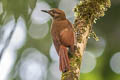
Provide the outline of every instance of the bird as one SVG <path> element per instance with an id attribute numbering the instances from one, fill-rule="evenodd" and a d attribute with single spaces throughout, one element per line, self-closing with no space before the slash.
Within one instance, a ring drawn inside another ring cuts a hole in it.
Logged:
<path id="1" fill-rule="evenodd" d="M 75 35 L 74 31 L 73 26 L 69 20 L 67 19 L 64 11 L 57 8 L 52 8 L 54 9 L 46 10 L 41 10 L 41 11 L 49 14 L 52 18 L 51 30 L 51 34 L 53 42 L 54 45 L 56 50 L 59 57 L 59 67 L 60 71 L 65 72 L 69 71 L 70 69 L 70 63 L 69 52 L 72 53 L 74 53 L 75 49 Z"/>

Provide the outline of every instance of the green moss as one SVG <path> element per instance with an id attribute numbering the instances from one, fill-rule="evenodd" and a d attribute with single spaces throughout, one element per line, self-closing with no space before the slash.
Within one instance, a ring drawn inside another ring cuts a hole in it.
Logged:
<path id="1" fill-rule="evenodd" d="M 91 17 L 92 18 L 95 20 L 96 20 L 100 17 L 104 16 L 104 13 L 107 9 L 108 8 L 112 5 L 111 4 L 110 0 L 84 0 L 79 2 L 81 3 L 79 5 L 78 3 L 74 9 L 75 15 L 75 17 L 83 19 L 83 18 L 89 21 L 91 21 Z"/>
<path id="2" fill-rule="evenodd" d="M 76 7 L 74 9 L 75 14 L 74 14 L 76 18 L 80 19 L 78 20 L 84 20 L 82 19 L 86 20 L 86 24 L 88 25 L 92 25 L 90 24 L 96 23 L 96 20 L 99 19 L 99 18 L 104 16 L 105 15 L 105 11 L 107 11 L 107 7 L 108 9 L 111 5 L 111 4 L 110 0 L 82 0 L 84 1 L 80 1 L 80 3 L 76 5 Z M 93 32 L 92 28 L 90 28 L 91 30 L 90 31 L 90 35 L 88 36 L 92 36 L 97 42 L 99 39 L 96 35 L 94 31 Z M 80 38 L 79 37 L 78 35 L 78 41 L 81 42 Z M 85 32 L 85 28 L 84 27 L 82 31 Z M 77 32 L 78 34 L 78 31 Z"/>

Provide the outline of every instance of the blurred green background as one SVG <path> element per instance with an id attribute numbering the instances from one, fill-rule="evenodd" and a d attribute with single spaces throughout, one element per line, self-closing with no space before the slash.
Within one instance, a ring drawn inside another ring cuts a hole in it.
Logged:
<path id="1" fill-rule="evenodd" d="M 77 3 L 79 3 L 79 0 L 0 0 L 0 52 L 1 52 L 6 43 L 10 41 L 9 45 L 5 50 L 2 57 L 0 64 L 0 80 L 60 80 L 61 73 L 59 70 L 59 66 L 58 57 L 53 44 L 52 41 L 50 33 L 50 26 L 52 21 L 50 16 L 49 15 L 42 12 L 39 10 L 45 9 L 58 8 L 64 10 L 68 19 L 73 23 L 74 21 L 74 14 L 72 10 Z M 97 21 L 97 23 L 93 25 L 93 28 L 100 40 L 96 42 L 94 39 L 90 38 L 88 41 L 87 47 L 84 55 L 81 70 L 81 80 L 120 80 L 120 1 L 118 0 L 112 0 L 112 4 L 111 8 L 107 11 L 105 16 Z M 16 29 L 14 26 L 16 23 Z M 11 32 L 14 31 L 13 35 Z M 12 34 L 12 37 L 8 37 L 11 36 Z"/>

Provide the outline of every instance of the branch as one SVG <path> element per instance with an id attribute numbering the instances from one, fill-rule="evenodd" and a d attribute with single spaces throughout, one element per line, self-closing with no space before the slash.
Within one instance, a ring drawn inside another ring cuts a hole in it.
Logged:
<path id="1" fill-rule="evenodd" d="M 71 59 L 70 57 L 70 65 L 71 67 L 69 71 L 64 73 L 62 73 L 62 75 L 61 80 L 79 80 L 80 78 L 79 79 L 80 75 L 80 68 L 83 54 L 86 47 L 87 41 L 89 36 L 92 32 L 92 28 L 93 22 L 94 24 L 96 20 L 103 16 L 104 16 L 104 12 L 107 11 L 107 7 L 108 9 L 111 5 L 111 4 L 110 0 L 84 0 L 80 1 L 80 4 L 76 5 L 75 9 L 74 7 L 75 16 L 74 29 L 77 35 L 76 34 L 77 42 L 77 48 L 73 56 L 72 57 Z"/>
<path id="2" fill-rule="evenodd" d="M 16 28 L 17 20 L 15 20 L 15 23 L 12 30 L 11 31 L 7 39 L 6 40 L 4 45 L 1 51 L 0 52 L 0 61 L 1 59 L 3 54 L 6 49 L 9 45 L 13 35 Z"/>

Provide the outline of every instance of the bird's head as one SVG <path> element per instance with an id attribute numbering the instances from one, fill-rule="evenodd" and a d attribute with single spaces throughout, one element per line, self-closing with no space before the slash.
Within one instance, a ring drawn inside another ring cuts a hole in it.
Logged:
<path id="1" fill-rule="evenodd" d="M 56 8 L 54 8 L 50 10 L 40 10 L 43 12 L 50 14 L 53 18 L 54 19 L 66 19 L 66 17 L 64 11 L 61 10 Z"/>

